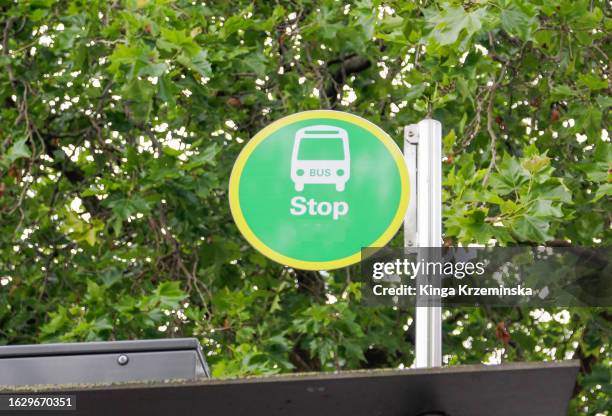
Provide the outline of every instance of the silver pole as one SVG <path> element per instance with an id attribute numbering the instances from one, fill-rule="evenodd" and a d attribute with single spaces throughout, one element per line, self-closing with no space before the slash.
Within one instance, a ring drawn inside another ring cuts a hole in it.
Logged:
<path id="1" fill-rule="evenodd" d="M 404 154 L 410 177 L 411 193 L 411 198 L 404 223 L 405 243 L 406 248 L 417 248 L 440 247 L 442 240 L 442 218 L 441 214 L 442 206 L 441 198 L 442 190 L 442 166 L 441 123 L 431 119 L 421 120 L 418 124 L 406 126 L 404 133 Z M 442 365 L 441 318 L 441 306 L 416 306 L 416 335 L 415 339 L 416 349 L 415 367 L 436 367 Z"/>

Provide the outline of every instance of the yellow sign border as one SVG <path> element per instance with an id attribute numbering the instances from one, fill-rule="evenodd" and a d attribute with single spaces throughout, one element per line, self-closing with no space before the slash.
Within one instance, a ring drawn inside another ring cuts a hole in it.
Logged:
<path id="1" fill-rule="evenodd" d="M 270 124 L 256 134 L 245 146 L 238 156 L 231 172 L 229 184 L 229 195 L 230 209 L 235 222 L 239 230 L 250 244 L 267 257 L 281 264 L 298 269 L 309 270 L 329 270 L 344 267 L 359 262 L 361 258 L 361 248 L 357 253 L 335 260 L 318 262 L 314 261 L 306 261 L 286 256 L 270 248 L 255 235 L 248 225 L 241 209 L 239 201 L 239 189 L 240 179 L 245 165 L 248 159 L 257 146 L 277 130 L 295 122 L 317 118 L 325 118 L 345 121 L 355 124 L 371 133 L 387 147 L 396 163 L 400 175 L 401 191 L 400 202 L 394 217 L 389 226 L 381 236 L 373 243 L 371 247 L 381 247 L 387 244 L 393 237 L 401 225 L 408 205 L 410 193 L 409 180 L 403 154 L 390 136 L 377 126 L 364 118 L 348 113 L 331 110 L 313 110 L 298 113 L 284 117 Z"/>

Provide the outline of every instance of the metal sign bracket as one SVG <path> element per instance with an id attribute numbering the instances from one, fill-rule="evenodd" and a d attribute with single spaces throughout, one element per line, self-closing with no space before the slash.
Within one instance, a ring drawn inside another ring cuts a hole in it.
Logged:
<path id="1" fill-rule="evenodd" d="M 441 133 L 441 123 L 431 119 L 425 119 L 416 124 L 406 126 L 404 132 L 404 156 L 409 175 L 411 195 L 404 223 L 405 248 L 410 251 L 422 248 L 440 247 L 442 240 L 442 208 L 441 197 L 442 193 L 441 168 L 442 156 Z M 415 315 L 416 327 L 415 347 L 416 351 L 415 367 L 436 367 L 442 365 L 441 312 L 441 306 L 417 306 Z M 428 276 L 418 276 L 417 279 L 426 279 Z"/>

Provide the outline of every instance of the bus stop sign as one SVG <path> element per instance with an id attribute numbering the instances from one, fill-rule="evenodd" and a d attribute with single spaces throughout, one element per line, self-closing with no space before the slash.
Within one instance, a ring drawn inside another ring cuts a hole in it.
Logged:
<path id="1" fill-rule="evenodd" d="M 360 261 L 362 247 L 382 247 L 391 239 L 402 224 L 409 197 L 409 180 L 403 156 L 397 145 L 383 130 L 361 117 L 339 111 L 319 110 L 297 113 L 273 122 L 253 137 L 238 156 L 231 174 L 229 188 L 230 207 L 235 223 L 248 242 L 266 256 L 277 262 L 294 268 L 310 270 L 328 270 L 343 267 Z"/>

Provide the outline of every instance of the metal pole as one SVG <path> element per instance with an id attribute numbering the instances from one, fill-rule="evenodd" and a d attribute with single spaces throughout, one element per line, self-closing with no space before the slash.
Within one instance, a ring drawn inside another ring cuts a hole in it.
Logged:
<path id="1" fill-rule="evenodd" d="M 418 124 L 406 126 L 404 133 L 404 153 L 410 177 L 411 193 L 411 198 L 404 223 L 405 245 L 408 249 L 416 246 L 417 248 L 440 247 L 442 240 L 442 218 L 441 214 L 442 174 L 441 123 L 431 119 L 421 120 Z M 416 367 L 436 367 L 442 365 L 441 318 L 441 306 L 416 306 L 416 358 L 415 363 Z"/>

